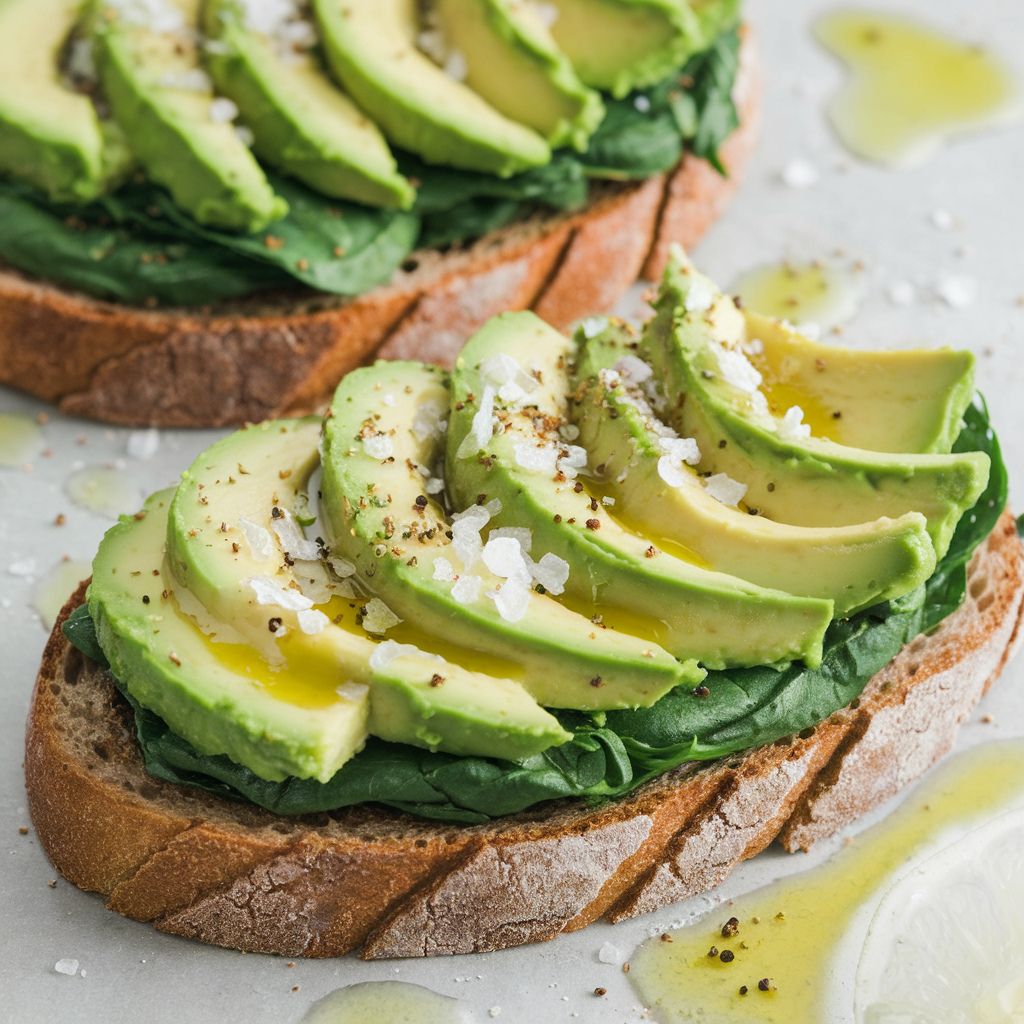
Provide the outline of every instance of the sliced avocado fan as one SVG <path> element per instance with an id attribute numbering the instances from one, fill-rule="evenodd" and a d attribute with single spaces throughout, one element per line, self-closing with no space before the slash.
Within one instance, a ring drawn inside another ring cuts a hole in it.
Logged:
<path id="1" fill-rule="evenodd" d="M 746 334 L 746 322 L 732 301 L 693 268 L 680 248 L 675 246 L 655 303 L 656 314 L 645 327 L 637 354 L 650 365 L 669 396 L 679 396 L 656 411 L 681 435 L 695 439 L 703 456 L 697 470 L 727 476 L 744 490 L 746 502 L 770 520 L 802 526 L 843 526 L 917 511 L 925 516 L 938 559 L 945 554 L 957 522 L 982 493 L 988 478 L 989 458 L 980 452 L 953 454 L 880 452 L 841 444 L 812 434 L 811 426 L 802 423 L 802 408 L 789 408 L 781 417 L 774 415 L 761 388 L 762 376 L 747 356 L 747 348 L 757 348 Z M 944 398 L 936 404 L 941 411 L 958 408 L 959 399 Z M 856 387 L 852 374 L 847 387 L 848 402 Z M 958 394 L 962 385 L 955 377 L 950 390 Z"/>
<path id="2" fill-rule="evenodd" d="M 554 148 L 567 144 L 582 151 L 604 116 L 605 108 L 598 93 L 583 85 L 566 55 L 558 48 L 542 20 L 529 5 L 513 0 L 434 0 L 433 11 L 447 47 L 466 61 L 465 84 L 508 118 L 534 129 Z"/>
<path id="3" fill-rule="evenodd" d="M 368 731 L 381 738 L 459 754 L 485 754 L 513 759 L 535 753 L 569 738 L 559 724 L 516 682 L 471 671 L 411 645 L 376 639 L 370 633 L 373 610 L 325 566 L 322 545 L 305 537 L 297 520 L 318 454 L 319 419 L 269 421 L 240 430 L 203 451 L 184 474 L 171 503 L 166 536 L 167 560 L 178 602 L 217 651 L 220 644 L 241 646 L 256 684 L 272 691 L 284 702 L 308 700 L 308 686 L 325 697 L 368 686 Z M 325 782 L 356 749 L 348 749 L 339 760 L 319 764 L 313 776 Z M 200 715 L 219 715 L 214 699 Z M 299 690 L 290 683 L 294 678 L 304 682 Z"/>
<path id="4" fill-rule="evenodd" d="M 430 648 L 463 665 L 481 661 L 481 654 L 499 660 L 493 673 L 513 676 L 543 706 L 582 709 L 606 709 L 648 706 L 677 684 L 697 685 L 705 674 L 692 662 L 681 663 L 651 642 L 596 625 L 537 590 L 560 594 L 570 567 L 555 557 L 533 549 L 529 529 L 480 538 L 494 508 L 476 504 L 453 523 L 435 496 L 442 482 L 430 472 L 442 461 L 449 402 L 448 376 L 436 368 L 413 362 L 383 362 L 348 374 L 337 389 L 324 431 L 321 515 L 328 529 L 331 553 L 351 559 L 367 584 L 392 610 L 429 637 Z"/>
<path id="5" fill-rule="evenodd" d="M 62 78 L 61 61 L 66 46 L 88 58 L 88 43 L 72 36 L 80 14 L 81 0 L 7 0 L 0 4 L 0 171 L 40 188 L 52 201 L 89 201 L 122 179 L 132 165 L 132 157 L 116 124 L 100 118 L 91 99 Z"/>
<path id="6" fill-rule="evenodd" d="M 359 201 L 372 206 L 409 208 L 416 195 L 410 183 L 398 171 L 394 157 L 379 130 L 329 78 L 314 50 L 282 50 L 282 44 L 249 23 L 248 8 L 241 0 L 205 0 L 202 22 L 213 45 L 208 51 L 206 65 L 220 92 L 237 104 L 245 125 L 253 132 L 255 152 L 268 163 L 291 174 L 325 196 Z"/>
<path id="7" fill-rule="evenodd" d="M 201 64 L 197 36 L 201 0 L 169 0 L 163 18 L 142 17 L 134 8 L 105 4 L 103 0 L 93 0 L 90 24 L 101 81 L 107 101 L 149 178 L 167 188 L 177 204 L 202 224 L 248 232 L 258 232 L 287 213 L 287 202 L 275 194 L 265 175 L 232 123 L 236 105 L 223 97 L 217 97 Z"/>
<path id="8" fill-rule="evenodd" d="M 420 26 L 417 0 L 312 0 L 329 65 L 334 76 L 391 141 L 430 162 L 505 176 L 550 162 L 550 149 L 542 137 L 531 129 L 505 116 L 465 85 L 451 77 L 417 48 Z"/>
<path id="9" fill-rule="evenodd" d="M 580 430 L 579 443 L 589 452 L 591 462 L 602 467 L 600 489 L 615 498 L 614 513 L 665 551 L 680 543 L 715 570 L 731 573 L 755 583 L 793 593 L 834 600 L 836 614 L 843 616 L 881 601 L 904 595 L 925 581 L 935 569 L 936 560 L 924 516 L 911 511 L 896 519 L 882 518 L 869 523 L 829 528 L 797 527 L 770 521 L 749 508 L 743 510 L 723 504 L 709 493 L 693 466 L 701 459 L 696 443 L 679 435 L 656 417 L 647 397 L 655 379 L 649 366 L 637 358 L 635 334 L 621 324 L 609 324 L 602 332 L 587 338 L 581 330 L 572 406 L 574 421 Z"/>
<path id="10" fill-rule="evenodd" d="M 592 470 L 586 450 L 572 444 L 566 434 L 573 344 L 531 313 L 509 313 L 493 318 L 471 339 L 457 361 L 453 376 L 452 410 L 446 449 L 446 481 L 453 500 L 464 505 L 499 498 L 502 507 L 495 520 L 500 526 L 528 527 L 539 550 L 553 552 L 574 567 L 566 584 L 566 597 L 598 621 L 656 642 L 680 658 L 696 658 L 709 668 L 765 664 L 798 658 L 814 666 L 820 662 L 822 637 L 834 614 L 832 601 L 786 594 L 704 567 L 699 559 L 672 556 L 616 520 L 612 509 L 587 487 Z"/>
<path id="11" fill-rule="evenodd" d="M 557 11 L 549 28 L 556 43 L 566 53 L 583 83 L 621 98 L 632 90 L 662 80 L 699 48 L 703 37 L 702 27 L 686 0 L 554 0 L 549 6 Z"/>

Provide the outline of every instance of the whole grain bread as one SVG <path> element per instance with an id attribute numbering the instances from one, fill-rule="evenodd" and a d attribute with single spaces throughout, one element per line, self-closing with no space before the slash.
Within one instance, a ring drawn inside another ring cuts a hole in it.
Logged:
<path id="1" fill-rule="evenodd" d="M 28 724 L 25 765 L 30 811 L 41 843 L 60 872 L 77 887 L 102 894 L 109 908 L 170 933 L 228 947 L 291 956 L 328 957 L 358 950 L 367 958 L 466 953 L 546 940 L 604 917 L 615 922 L 708 890 L 723 880 L 737 864 L 777 840 L 790 851 L 831 835 L 911 782 L 951 748 L 958 728 L 1006 663 L 1019 640 L 1024 584 L 1022 550 L 1012 517 L 1007 513 L 971 562 L 966 603 L 929 637 L 918 637 L 872 679 L 859 698 L 812 730 L 743 755 L 708 764 L 689 764 L 650 782 L 623 799 L 592 808 L 579 801 L 562 801 L 480 826 L 448 826 L 369 806 L 301 818 L 283 818 L 249 805 L 156 780 L 145 773 L 134 738 L 131 712 L 106 673 L 69 645 L 57 624 L 44 653 Z M 66 605 L 60 620 L 83 599 L 84 584 Z"/>
<path id="2" fill-rule="evenodd" d="M 756 54 L 750 33 L 745 32 L 734 96 L 742 122 L 720 152 L 730 176 L 722 177 L 706 162 L 688 155 L 672 172 L 639 182 L 596 187 L 589 205 L 574 214 L 536 216 L 452 250 L 415 252 L 389 283 L 349 302 L 309 291 L 254 298 L 211 310 L 187 309 L 150 310 L 98 300 L 0 268 L 0 381 L 58 405 L 66 413 L 117 424 L 174 427 L 222 426 L 311 411 L 325 404 L 342 374 L 372 357 L 423 359 L 449 366 L 462 343 L 488 318 L 502 311 L 531 309 L 560 330 L 586 315 L 608 311 L 637 278 L 659 275 L 672 240 L 692 248 L 732 196 L 757 135 L 760 88 Z"/>

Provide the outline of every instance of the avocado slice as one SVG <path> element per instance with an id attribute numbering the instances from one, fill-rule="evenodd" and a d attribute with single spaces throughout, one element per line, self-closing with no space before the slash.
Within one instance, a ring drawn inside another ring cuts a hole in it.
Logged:
<path id="1" fill-rule="evenodd" d="M 558 47 L 541 19 L 529 5 L 507 0 L 435 0 L 433 10 L 448 46 L 466 61 L 466 85 L 508 118 L 534 129 L 554 148 L 567 145 L 582 151 L 604 116 L 604 106 L 598 93 L 582 84 L 567 56 Z"/>
<path id="2" fill-rule="evenodd" d="M 959 518 L 975 503 L 987 483 L 990 459 L 983 453 L 889 453 L 848 446 L 812 434 L 791 419 L 791 409 L 781 419 L 773 414 L 760 387 L 760 375 L 746 357 L 745 323 L 733 302 L 693 268 L 680 248 L 674 247 L 655 305 L 656 316 L 646 325 L 638 352 L 665 385 L 669 396 L 686 397 L 664 402 L 663 416 L 678 433 L 696 440 L 703 456 L 699 470 L 728 476 L 746 487 L 746 502 L 769 519 L 800 526 L 844 526 L 916 511 L 924 515 L 938 559 L 943 558 Z"/>
<path id="3" fill-rule="evenodd" d="M 116 124 L 100 118 L 90 97 L 74 90 L 61 76 L 61 57 L 79 19 L 81 0 L 8 0 L 0 5 L 0 172 L 37 187 L 55 202 L 87 202 L 106 191 L 129 171 L 132 156 Z"/>
<path id="4" fill-rule="evenodd" d="M 281 51 L 280 44 L 251 22 L 248 7 L 240 0 L 206 0 L 202 21 L 213 47 L 208 49 L 206 65 L 220 93 L 234 101 L 254 138 L 254 149 L 259 157 L 327 196 L 357 201 L 371 206 L 409 208 L 416 197 L 413 187 L 398 171 L 394 157 L 379 130 L 329 79 L 317 52 L 310 49 Z"/>
<path id="5" fill-rule="evenodd" d="M 580 430 L 579 442 L 590 454 L 592 462 L 603 467 L 600 489 L 615 498 L 615 515 L 670 550 L 666 537 L 682 543 L 714 569 L 790 593 L 832 599 L 837 615 L 847 615 L 862 608 L 904 595 L 925 581 L 934 571 L 936 559 L 924 516 L 916 512 L 844 527 L 821 528 L 788 526 L 720 503 L 706 491 L 694 467 L 682 457 L 688 444 L 657 418 L 642 387 L 654 380 L 649 368 L 636 357 L 637 341 L 624 324 L 610 324 L 604 331 L 588 338 L 581 336 L 574 391 L 574 421 Z"/>
<path id="6" fill-rule="evenodd" d="M 621 98 L 633 90 L 663 80 L 700 47 L 703 39 L 701 24 L 685 0 L 552 0 L 550 6 L 557 11 L 550 28 L 554 41 L 567 54 L 583 83 Z"/>
<path id="7" fill-rule="evenodd" d="M 167 17 L 146 23 L 133 9 L 94 0 L 91 24 L 101 82 L 116 121 L 131 139 L 131 145 L 151 180 L 166 187 L 177 204 L 202 224 L 248 232 L 258 232 L 287 213 L 287 202 L 276 195 L 260 167 L 230 121 L 226 98 L 219 105 L 200 62 L 197 38 L 201 0 L 167 0 Z"/>
<path id="8" fill-rule="evenodd" d="M 172 490 L 153 494 L 139 514 L 125 517 L 105 534 L 95 558 L 87 600 L 100 643 L 118 680 L 138 702 L 161 716 L 174 731 L 206 754 L 224 754 L 268 780 L 313 777 L 325 781 L 364 744 L 369 714 L 368 691 L 366 685 L 344 685 L 345 677 L 338 670 L 306 663 L 272 670 L 252 649 L 238 642 L 216 641 L 201 630 L 194 618 L 183 610 L 185 594 L 165 564 L 164 552 Z"/>
<path id="9" fill-rule="evenodd" d="M 832 618 L 833 602 L 771 590 L 705 567 L 696 556 L 677 547 L 673 555 L 657 548 L 650 539 L 627 529 L 588 487 L 587 451 L 572 445 L 566 436 L 573 344 L 531 313 L 507 313 L 491 319 L 470 341 L 457 360 L 453 376 L 452 408 L 446 451 L 446 482 L 453 498 L 464 505 L 497 497 L 503 506 L 495 521 L 502 526 L 528 526 L 540 550 L 554 552 L 572 565 L 566 591 L 573 603 L 607 624 L 657 642 L 678 657 L 698 659 L 711 669 L 800 659 L 814 666 L 820 662 L 822 637 Z M 510 393 L 499 380 L 506 375 L 519 387 Z"/>
<path id="10" fill-rule="evenodd" d="M 968 351 L 945 348 L 872 351 L 825 345 L 804 338 L 789 324 L 744 308 L 741 320 L 725 311 L 720 322 L 724 330 L 737 331 L 740 338 L 758 340 L 748 358 L 762 375 L 762 388 L 772 412 L 781 417 L 790 406 L 799 405 L 814 436 L 824 437 L 845 446 L 865 448 L 878 452 L 949 453 L 961 429 L 962 418 L 974 394 L 974 355 Z"/>
<path id="11" fill-rule="evenodd" d="M 430 636 L 406 630 L 401 642 L 371 639 L 362 610 L 366 603 L 329 572 L 321 559 L 323 545 L 305 538 L 298 523 L 311 475 L 318 463 L 319 418 L 265 422 L 233 433 L 201 453 L 183 476 L 171 504 L 167 533 L 167 561 L 187 610 L 207 634 L 241 643 L 262 663 L 277 668 L 370 687 L 368 731 L 382 738 L 454 753 L 514 758 L 533 754 L 570 737 L 518 682 L 454 665 L 432 654 Z"/>
<path id="12" fill-rule="evenodd" d="M 393 143 L 422 157 L 427 162 L 506 176 L 550 162 L 550 150 L 543 138 L 531 129 L 504 116 L 474 92 L 447 74 L 416 47 L 420 29 L 417 0 L 312 0 L 329 66 L 337 80 Z M 506 88 L 515 89 L 517 84 L 510 82 Z"/>
<path id="13" fill-rule="evenodd" d="M 339 385 L 325 425 L 321 511 L 328 529 L 331 551 L 352 560 L 368 583 L 390 608 L 423 631 L 464 649 L 445 652 L 455 662 L 476 651 L 508 661 L 510 674 L 543 706 L 592 710 L 648 706 L 678 684 L 697 685 L 705 674 L 692 662 L 680 663 L 656 645 L 609 629 L 597 629 L 591 621 L 535 591 L 527 567 L 534 558 L 540 563 L 539 576 L 557 593 L 561 583 L 545 574 L 551 562 L 534 549 L 530 563 L 521 558 L 509 571 L 527 573 L 525 580 L 495 576 L 486 565 L 503 545 L 512 545 L 513 562 L 519 550 L 516 538 L 505 538 L 494 548 L 466 552 L 466 539 L 451 540 L 454 525 L 437 499 L 429 495 L 425 475 L 442 460 L 449 393 L 447 375 L 437 368 L 411 362 L 383 362 L 349 373 Z M 479 523 L 466 521 L 461 529 L 475 541 L 489 513 L 476 505 Z M 508 603 L 518 586 L 522 605 L 513 608 L 490 597 L 505 588 Z"/>

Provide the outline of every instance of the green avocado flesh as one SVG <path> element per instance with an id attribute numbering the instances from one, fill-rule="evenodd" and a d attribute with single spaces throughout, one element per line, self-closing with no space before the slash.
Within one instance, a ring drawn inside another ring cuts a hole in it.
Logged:
<path id="1" fill-rule="evenodd" d="M 105 299 L 142 305 L 204 306 L 260 291 L 302 287 L 351 298 L 387 282 L 414 253 L 477 238 L 530 216 L 537 207 L 566 212 L 585 205 L 594 179 L 641 179 L 669 171 L 688 149 L 718 166 L 717 150 L 739 123 L 732 96 L 739 51 L 736 11 L 722 2 L 718 34 L 673 51 L 677 62 L 643 92 L 617 100 L 586 86 L 534 8 L 505 0 L 391 0 L 386 4 L 267 4 L 259 0 L 151 0 L 146 9 L 120 0 L 9 2 L 0 6 L 6 58 L 0 64 L 0 260 L 22 272 Z M 665 20 L 645 43 L 660 52 L 675 30 Z M 618 5 L 598 5 L 593 15 L 615 17 Z"/>
<path id="2" fill-rule="evenodd" d="M 776 592 L 705 567 L 681 550 L 667 553 L 617 520 L 614 511 L 587 488 L 587 465 L 567 474 L 568 460 L 587 452 L 570 450 L 564 438 L 574 345 L 531 313 L 507 313 L 494 318 L 472 338 L 457 360 L 453 378 L 453 412 L 447 440 L 446 479 L 456 501 L 466 506 L 481 494 L 502 502 L 495 523 L 529 527 L 542 550 L 555 552 L 572 566 L 566 591 L 590 615 L 600 615 L 603 622 L 659 643 L 678 657 L 698 659 L 710 668 L 762 664 L 798 658 L 815 665 L 820 660 L 822 637 L 834 614 L 831 601 Z M 520 401 L 505 403 L 488 382 L 505 360 L 513 360 L 534 383 Z M 489 425 L 486 406 L 493 402 L 499 431 Z"/>
<path id="3" fill-rule="evenodd" d="M 62 79 L 59 68 L 61 54 L 79 19 L 81 0 L 8 0 L 0 6 L 0 172 L 29 183 L 55 201 L 88 201 L 103 192 L 127 172 L 132 160 L 115 124 L 100 119 L 91 100 Z M 71 44 L 82 46 L 81 39 Z"/>
<path id="4" fill-rule="evenodd" d="M 425 493 L 432 469 L 442 461 L 449 394 L 446 376 L 437 369 L 412 362 L 386 362 L 350 373 L 338 387 L 324 431 L 322 502 L 332 552 L 352 560 L 369 586 L 393 611 L 425 633 L 462 648 L 449 653 L 452 660 L 489 656 L 545 706 L 596 710 L 650 705 L 679 683 L 698 684 L 705 674 L 693 663 L 680 663 L 658 646 L 612 629 L 597 629 L 591 621 L 535 590 L 528 566 L 540 561 L 543 579 L 544 552 L 532 549 L 529 563 L 522 555 L 519 541 L 510 536 L 485 549 L 477 527 L 455 541 L 449 538 L 454 525 L 438 499 Z M 522 610 L 509 612 L 497 599 L 503 587 L 522 591 Z M 494 575 L 487 566 L 505 545 L 504 556 L 513 558 L 510 577 Z M 548 580 L 550 589 L 557 594 L 560 586 Z M 517 568 L 526 580 L 521 583 L 514 574 Z"/>
<path id="5" fill-rule="evenodd" d="M 984 465 L 969 516 L 950 512 L 949 542 L 937 561 L 927 518 L 918 511 L 825 527 L 787 523 L 715 484 L 703 446 L 680 432 L 679 405 L 715 408 L 718 395 L 691 386 L 673 391 L 673 338 L 715 302 L 709 282 L 695 294 L 667 284 L 642 334 L 615 322 L 570 341 L 527 312 L 497 316 L 470 340 L 452 374 L 415 362 L 382 362 L 345 377 L 325 419 L 276 420 L 232 433 L 199 455 L 173 491 L 162 492 L 107 533 L 95 561 L 87 608 L 65 625 L 70 638 L 92 657 L 105 661 L 132 704 L 146 767 L 161 778 L 252 800 L 279 813 L 311 813 L 374 800 L 432 818 L 476 822 L 565 796 L 614 797 L 683 762 L 726 756 L 814 726 L 846 703 L 913 637 L 934 628 L 964 597 L 966 563 L 1006 505 L 1006 473 L 983 407 L 959 398 L 971 365 L 949 354 L 926 358 L 929 397 L 915 401 L 912 382 L 900 384 L 912 424 L 893 422 L 892 431 L 933 445 L 955 414 L 963 423 L 950 450 L 932 454 L 852 451 L 887 460 L 962 459 Z M 772 401 L 807 405 L 842 394 L 848 408 L 887 397 L 857 389 L 877 355 L 826 350 L 788 331 L 782 360 L 774 336 L 749 357 L 790 376 L 765 388 Z M 935 507 L 941 479 L 907 476 L 915 501 Z M 763 413 L 737 404 L 736 418 L 776 435 Z M 750 386 L 751 368 L 726 358 L 724 375 Z M 794 478 L 789 485 L 813 503 L 816 486 Z M 750 313 L 759 335 L 786 330 Z M 859 479 L 848 461 L 835 460 L 834 475 Z M 669 275 L 695 275 L 680 252 Z M 828 381 L 809 375 L 815 360 L 826 360 Z M 804 447 L 820 438 L 794 431 Z"/>
<path id="6" fill-rule="evenodd" d="M 669 262 L 655 306 L 656 313 L 643 332 L 638 352 L 671 394 L 687 394 L 687 402 L 665 402 L 665 419 L 680 433 L 697 441 L 703 458 L 697 469 L 727 476 L 745 485 L 745 501 L 770 519 L 798 526 L 841 526 L 914 512 L 924 515 L 938 559 L 945 554 L 958 520 L 977 500 L 988 480 L 989 458 L 981 452 L 953 453 L 934 450 L 938 442 L 956 434 L 972 383 L 971 360 L 959 360 L 959 373 L 945 371 L 945 389 L 935 394 L 936 374 L 928 372 L 929 356 L 920 379 L 914 372 L 914 353 L 904 353 L 902 395 L 893 400 L 872 390 L 878 374 L 848 375 L 843 384 L 849 409 L 862 404 L 883 422 L 899 422 L 903 402 L 916 384 L 923 398 L 911 406 L 919 425 L 909 430 L 932 450 L 878 451 L 837 442 L 822 434 L 821 413 L 803 428 L 783 422 L 794 407 L 800 420 L 803 410 L 783 388 L 781 402 L 773 410 L 770 395 L 759 389 L 763 376 L 746 356 L 746 348 L 758 349 L 743 312 L 691 266 L 680 249 Z M 819 404 L 828 399 L 823 392 L 809 397 Z"/>
<path id="7" fill-rule="evenodd" d="M 688 550 L 705 564 L 764 586 L 834 601 L 836 615 L 846 615 L 878 602 L 902 596 L 924 582 L 935 569 L 936 559 L 924 516 L 916 512 L 849 526 L 813 528 L 787 525 L 720 503 L 706 491 L 695 467 L 671 456 L 679 436 L 656 417 L 640 384 L 629 384 L 628 371 L 648 372 L 636 361 L 637 339 L 621 325 L 609 325 L 602 333 L 583 339 L 576 371 L 574 418 L 580 430 L 580 444 L 590 452 L 592 462 L 603 467 L 600 488 L 614 497 L 617 513 L 662 545 L 668 538 L 683 537 Z M 875 355 L 856 354 L 863 364 Z"/>

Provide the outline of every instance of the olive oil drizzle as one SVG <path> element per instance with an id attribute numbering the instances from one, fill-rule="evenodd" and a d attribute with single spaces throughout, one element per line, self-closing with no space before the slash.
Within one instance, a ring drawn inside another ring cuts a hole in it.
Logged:
<path id="1" fill-rule="evenodd" d="M 827 1004 L 834 955 L 856 913 L 914 857 L 952 830 L 977 826 L 997 811 L 1024 801 L 1024 740 L 988 744 L 955 758 L 908 799 L 893 815 L 856 838 L 820 868 L 801 873 L 734 900 L 694 924 L 646 942 L 631 960 L 630 979 L 657 1021 L 667 1024 L 715 1021 L 797 1024 L 828 1020 Z"/>

